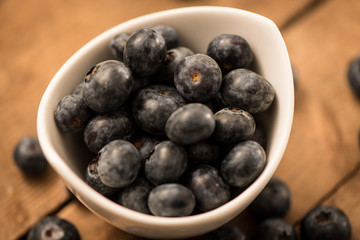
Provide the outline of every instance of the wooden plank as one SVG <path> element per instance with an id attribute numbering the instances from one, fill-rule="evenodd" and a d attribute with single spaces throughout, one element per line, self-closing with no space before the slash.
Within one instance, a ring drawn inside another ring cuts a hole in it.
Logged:
<path id="1" fill-rule="evenodd" d="M 162 0 L 152 1 L 135 1 L 130 4 L 124 0 L 94 1 L 62 1 L 58 0 L 50 1 L 33 0 L 35 1 L 3 0 L 0 4 L 0 21 L 7 24 L 0 24 L 0 107 L 1 111 L 0 124 L 2 131 L 0 138 L 0 153 L 5 171 L 0 175 L 0 190 L 2 194 L 0 201 L 0 239 L 14 239 L 22 234 L 43 216 L 54 209 L 67 199 L 67 193 L 64 189 L 62 182 L 52 170 L 38 181 L 28 181 L 13 164 L 12 155 L 13 147 L 18 140 L 26 135 L 36 135 L 36 119 L 37 107 L 49 81 L 60 67 L 72 54 L 93 37 L 111 27 L 131 18 L 144 14 L 171 8 L 198 5 L 221 5 L 241 8 L 262 14 L 272 19 L 279 25 L 283 24 L 300 9 L 314 0 L 295 1 L 290 3 L 286 0 L 261 0 L 257 1 L 241 0 L 221 1 L 223 0 L 173 1 Z"/>
<path id="2" fill-rule="evenodd" d="M 277 173 L 288 182 L 293 193 L 293 205 L 288 216 L 289 220 L 296 222 L 326 194 L 350 172 L 357 167 L 360 157 L 358 141 L 359 119 L 360 119 L 359 100 L 352 93 L 347 81 L 346 76 L 349 62 L 360 53 L 359 41 L 360 37 L 360 32 L 356 30 L 360 23 L 359 13 L 360 9 L 360 2 L 355 0 L 344 2 L 340 0 L 327 1 L 318 11 L 302 19 L 285 32 L 284 36 L 292 62 L 299 76 L 295 102 L 295 115 L 293 128 L 287 150 Z M 352 191 L 357 192 L 359 188 Z"/>

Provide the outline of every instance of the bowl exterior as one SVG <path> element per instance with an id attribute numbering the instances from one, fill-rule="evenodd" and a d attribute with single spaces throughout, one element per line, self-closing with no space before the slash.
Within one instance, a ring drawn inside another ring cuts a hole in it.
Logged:
<path id="1" fill-rule="evenodd" d="M 73 55 L 54 76 L 43 96 L 39 107 L 37 123 L 38 135 L 42 149 L 50 164 L 63 179 L 69 188 L 78 198 L 85 205 L 93 212 L 111 224 L 132 234 L 145 237 L 163 239 L 185 238 L 201 234 L 212 230 L 228 222 L 246 208 L 265 186 L 272 176 L 281 160 L 287 144 L 291 130 L 294 106 L 294 93 L 291 67 L 287 50 L 282 37 L 276 25 L 270 20 L 257 14 L 238 9 L 223 7 L 209 7 L 205 6 L 174 9 L 143 16 L 126 22 L 112 28 L 92 40 Z M 188 217 L 168 218 L 150 216 L 127 209 L 107 199 L 96 192 L 83 181 L 83 175 L 84 167 L 89 160 L 87 154 L 80 150 L 81 136 L 71 136 L 60 132 L 56 126 L 53 116 L 56 107 L 61 98 L 70 93 L 82 79 L 90 68 L 97 63 L 112 57 L 108 46 L 110 39 L 120 32 L 132 32 L 139 28 L 155 26 L 157 24 L 167 24 L 172 26 L 178 31 L 180 38 L 180 44 L 188 47 L 196 52 L 206 52 L 207 45 L 215 36 L 224 33 L 237 34 L 243 36 L 249 43 L 256 57 L 256 64 L 259 71 L 274 87 L 276 96 L 267 119 L 269 142 L 267 150 L 268 164 L 258 179 L 249 187 L 237 197 L 223 206 L 209 212 Z"/>

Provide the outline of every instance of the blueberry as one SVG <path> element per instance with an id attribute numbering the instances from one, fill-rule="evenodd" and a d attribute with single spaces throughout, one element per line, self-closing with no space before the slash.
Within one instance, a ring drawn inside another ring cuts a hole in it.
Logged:
<path id="1" fill-rule="evenodd" d="M 153 27 L 153 29 L 159 32 L 163 37 L 166 43 L 167 50 L 168 49 L 170 49 L 178 47 L 179 43 L 179 36 L 177 32 L 172 26 L 166 25 L 157 25 Z"/>
<path id="2" fill-rule="evenodd" d="M 230 197 L 230 188 L 228 184 L 224 182 L 219 172 L 216 168 L 209 165 L 199 165 L 191 170 L 187 178 L 187 185 L 193 192 L 196 198 L 198 208 L 203 211 L 209 211 L 218 207 L 229 201 Z"/>
<path id="3" fill-rule="evenodd" d="M 117 60 L 122 61 L 123 61 L 123 54 L 126 42 L 130 36 L 128 33 L 120 33 L 111 39 L 111 40 L 109 44 L 109 47 L 113 55 Z"/>
<path id="4" fill-rule="evenodd" d="M 178 48 L 169 49 L 166 53 L 166 57 L 164 62 L 157 72 L 150 77 L 156 82 L 161 84 L 165 84 L 169 85 L 174 86 L 174 75 L 176 68 L 178 65 L 185 57 L 190 56 L 194 54 L 193 51 L 188 48 L 184 47 L 176 47 Z"/>
<path id="5" fill-rule="evenodd" d="M 228 34 L 222 34 L 215 37 L 209 44 L 207 50 L 207 54 L 215 60 L 219 65 L 224 73 L 224 74 L 232 70 L 239 68 L 248 68 L 253 61 L 254 55 L 247 41 L 242 37 L 238 35 Z"/>
<path id="6" fill-rule="evenodd" d="M 106 145 L 100 150 L 98 158 L 98 172 L 100 179 L 106 186 L 114 188 L 120 188 L 128 186 L 135 181 L 141 166 L 140 155 L 138 151 L 131 143 L 124 140 L 114 140 Z"/>
<path id="7" fill-rule="evenodd" d="M 185 105 L 185 101 L 181 95 L 177 91 L 174 87 L 163 85 L 152 85 L 142 89 L 136 94 L 132 100 L 132 114 L 137 125 L 145 131 L 154 135 L 165 135 L 165 128 L 166 122 L 172 113 L 180 107 Z"/>
<path id="8" fill-rule="evenodd" d="M 216 125 L 214 132 L 214 136 L 217 141 L 221 143 L 234 143 L 249 139 L 254 133 L 256 128 L 255 120 L 251 114 L 241 109 L 237 108 L 224 108 L 214 114 Z"/>
<path id="9" fill-rule="evenodd" d="M 177 182 L 182 175 L 185 171 L 187 166 L 187 158 L 185 150 L 182 147 L 175 144 L 170 141 L 163 141 L 156 145 L 153 152 L 145 163 L 145 173 L 146 177 L 152 184 L 157 185 L 164 183 Z"/>
<path id="10" fill-rule="evenodd" d="M 211 136 L 215 128 L 215 121 L 214 116 L 212 112 L 206 105 L 199 103 L 192 103 L 181 107 L 172 113 L 168 119 L 166 123 L 165 129 L 167 137 L 172 141 L 176 143 L 181 145 L 185 145 L 195 143 L 200 141 L 206 139 Z"/>
<path id="11" fill-rule="evenodd" d="M 26 239 L 29 240 L 80 240 L 81 238 L 77 229 L 72 223 L 64 219 L 60 218 L 56 216 L 47 216 L 37 223 L 29 232 Z"/>
<path id="12" fill-rule="evenodd" d="M 248 140 L 236 144 L 224 158 L 221 164 L 221 172 L 226 182 L 233 186 L 238 187 L 246 187 L 254 181 L 260 175 L 264 168 L 267 162 L 265 152 L 261 145 L 254 141 Z"/>
<path id="13" fill-rule="evenodd" d="M 220 148 L 218 144 L 213 141 L 209 139 L 205 139 L 207 140 L 202 141 L 186 146 L 186 150 L 189 162 L 190 163 L 195 165 L 198 164 L 205 164 L 216 165 L 216 161 L 219 155 Z"/>
<path id="14" fill-rule="evenodd" d="M 156 216 L 173 217 L 187 216 L 191 214 L 195 207 L 195 198 L 193 194 L 189 189 L 182 185 L 175 183 L 169 183 L 160 185 L 155 188 L 150 192 L 148 200 L 148 205 L 151 212 Z"/>
<path id="15" fill-rule="evenodd" d="M 141 164 L 143 166 L 145 165 L 145 161 L 147 160 L 154 150 L 156 145 L 160 143 L 160 142 L 161 141 L 156 138 L 149 136 L 144 135 L 134 139 L 132 142 L 134 145 L 138 150 L 140 154 Z"/>
<path id="16" fill-rule="evenodd" d="M 289 222 L 284 219 L 280 218 L 270 218 L 263 221 L 256 227 L 254 236 L 254 240 L 297 240 L 298 238 L 294 226 Z"/>
<path id="17" fill-rule="evenodd" d="M 262 112 L 268 109 L 273 101 L 275 96 L 275 92 L 271 84 L 264 78 L 260 75 L 250 70 L 246 69 L 237 69 L 228 73 L 224 78 L 222 87 L 220 91 L 223 100 L 227 106 L 240 108 L 251 113 L 257 113 Z"/>
<path id="18" fill-rule="evenodd" d="M 175 71 L 174 76 L 174 82 L 177 89 L 183 97 L 191 101 L 198 102 L 205 102 L 216 96 L 220 89 L 222 82 L 222 74 L 220 69 L 217 63 L 210 57 L 204 54 L 195 54 L 190 56 L 185 57 L 178 65 Z"/>
<path id="19" fill-rule="evenodd" d="M 131 91 L 133 83 L 133 80 L 131 72 L 122 62 L 115 60 L 108 60 L 97 64 L 93 67 L 90 70 L 86 75 L 85 80 L 85 84 L 83 90 L 83 97 L 85 101 L 90 108 L 96 112 L 101 113 L 115 110 L 121 106 L 125 102 L 129 95 Z"/>
<path id="20" fill-rule="evenodd" d="M 120 190 L 117 188 L 112 188 L 105 185 L 100 179 L 98 174 L 97 165 L 97 159 L 93 159 L 87 166 L 85 172 L 85 182 L 96 191 L 105 196 L 110 196 L 118 192 Z"/>
<path id="21" fill-rule="evenodd" d="M 159 32 L 151 28 L 140 28 L 131 34 L 125 45 L 124 52 L 124 63 L 134 72 L 142 76 L 148 76 L 154 73 L 158 70 L 162 63 L 165 59 L 166 51 L 167 51 L 165 39 L 163 37 Z"/>
<path id="22" fill-rule="evenodd" d="M 289 188 L 284 181 L 277 177 L 273 177 L 268 183 L 262 191 L 257 197 L 251 204 L 249 208 L 250 208 L 255 215 L 261 219 L 270 218 L 280 217 L 284 217 L 290 209 L 291 201 L 291 193 Z"/>
<path id="23" fill-rule="evenodd" d="M 306 240 L 351 240 L 352 231 L 350 222 L 344 212 L 340 209 L 336 207 L 332 206 L 320 206 L 314 208 L 308 212 L 302 220 L 300 225 L 300 229 L 301 239 Z"/>
<path id="24" fill-rule="evenodd" d="M 64 97 L 60 100 L 56 108 L 54 115 L 55 121 L 57 126 L 64 132 L 69 132 L 73 133 L 82 131 L 85 127 L 89 120 L 93 117 L 93 113 L 84 101 L 81 95 L 77 94 L 72 94 Z"/>
<path id="25" fill-rule="evenodd" d="M 254 133 L 249 139 L 257 142 L 262 146 L 264 150 L 266 150 L 267 144 L 267 136 L 263 125 L 259 124 L 256 124 L 256 128 Z"/>
<path id="26" fill-rule="evenodd" d="M 360 56 L 359 56 L 355 58 L 349 63 L 348 71 L 347 74 L 348 82 L 353 92 L 356 96 L 360 97 Z"/>
<path id="27" fill-rule="evenodd" d="M 84 87 L 85 83 L 84 81 L 83 81 L 79 83 L 75 88 L 72 93 L 72 94 L 79 95 L 82 97 L 82 91 Z"/>
<path id="28" fill-rule="evenodd" d="M 246 233 L 239 228 L 239 227 L 232 225 L 224 225 L 204 235 L 204 240 L 247 240 L 249 239 Z"/>
<path id="29" fill-rule="evenodd" d="M 108 143 L 112 141 L 117 139 L 130 140 L 134 132 L 134 125 L 130 119 L 127 113 L 120 111 L 114 111 L 116 112 L 111 112 L 100 114 L 90 120 L 84 131 L 84 141 L 89 150 L 96 153 L 103 147 Z"/>
<path id="30" fill-rule="evenodd" d="M 130 209 L 143 213 L 147 214 L 151 214 L 147 203 L 149 194 L 154 187 L 154 186 L 145 179 L 143 178 L 137 178 L 134 183 L 133 183 L 129 186 L 121 190 L 121 191 L 117 197 L 116 201 L 121 205 Z"/>
<path id="31" fill-rule="evenodd" d="M 17 166 L 25 173 L 32 174 L 41 174 L 47 169 L 48 163 L 41 149 L 38 139 L 36 137 L 32 137 L 28 136 L 30 137 L 25 137 L 20 140 L 16 145 L 13 154 L 14 161 Z"/>

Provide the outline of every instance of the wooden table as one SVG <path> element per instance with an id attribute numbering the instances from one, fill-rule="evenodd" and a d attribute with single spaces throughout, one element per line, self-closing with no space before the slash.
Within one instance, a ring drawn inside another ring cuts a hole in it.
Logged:
<path id="1" fill-rule="evenodd" d="M 235 7 L 259 13 L 273 20 L 279 27 L 287 45 L 291 60 L 298 77 L 296 88 L 294 124 L 287 149 L 276 175 L 286 181 L 292 191 L 293 199 L 291 209 L 285 218 L 297 225 L 306 212 L 314 206 L 326 204 L 341 207 L 349 217 L 353 227 L 353 239 L 360 239 L 360 155 L 358 137 L 360 113 L 360 101 L 352 93 L 347 82 L 346 74 L 349 62 L 360 53 L 360 0 L 308 0 L 298 1 L 276 0 L 233 0 L 229 1 L 215 0 L 208 1 L 200 0 L 177 0 L 131 1 L 119 0 L 97 1 L 62 0 L 40 1 L 1 0 L 0 5 L 0 101 L 1 118 L 0 151 L 2 171 L 0 175 L 0 240 L 23 239 L 29 228 L 47 214 L 56 214 L 75 223 L 83 239 L 130 239 L 134 237 L 113 227 L 94 215 L 69 195 L 61 179 L 50 169 L 41 179 L 30 179 L 22 174 L 13 163 L 12 150 L 18 140 L 27 135 L 36 135 L 36 114 L 41 97 L 52 77 L 67 59 L 84 44 L 103 31 L 124 21 L 148 13 L 178 7 L 198 5 L 219 5 Z M 251 217 L 245 212 L 231 222 L 245 229 L 250 229 Z"/>

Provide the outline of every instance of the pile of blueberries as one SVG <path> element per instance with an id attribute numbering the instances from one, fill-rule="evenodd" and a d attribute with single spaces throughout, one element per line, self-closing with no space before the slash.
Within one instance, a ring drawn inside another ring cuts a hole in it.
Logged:
<path id="1" fill-rule="evenodd" d="M 234 195 L 232 189 L 245 189 L 260 175 L 267 163 L 265 148 L 266 140 L 265 132 L 256 121 L 256 116 L 268 110 L 274 100 L 275 92 L 271 84 L 254 70 L 255 56 L 247 41 L 239 35 L 223 34 L 216 36 L 209 42 L 206 54 L 194 53 L 191 49 L 179 45 L 179 35 L 175 29 L 166 25 L 158 25 L 151 28 L 141 28 L 130 34 L 121 33 L 114 37 L 109 44 L 114 59 L 106 60 L 94 65 L 73 92 L 61 99 L 54 114 L 56 123 L 60 130 L 69 133 L 81 133 L 86 146 L 94 155 L 85 172 L 85 180 L 95 190 L 128 208 L 144 213 L 169 217 L 184 216 L 212 210 L 229 201 Z"/>

